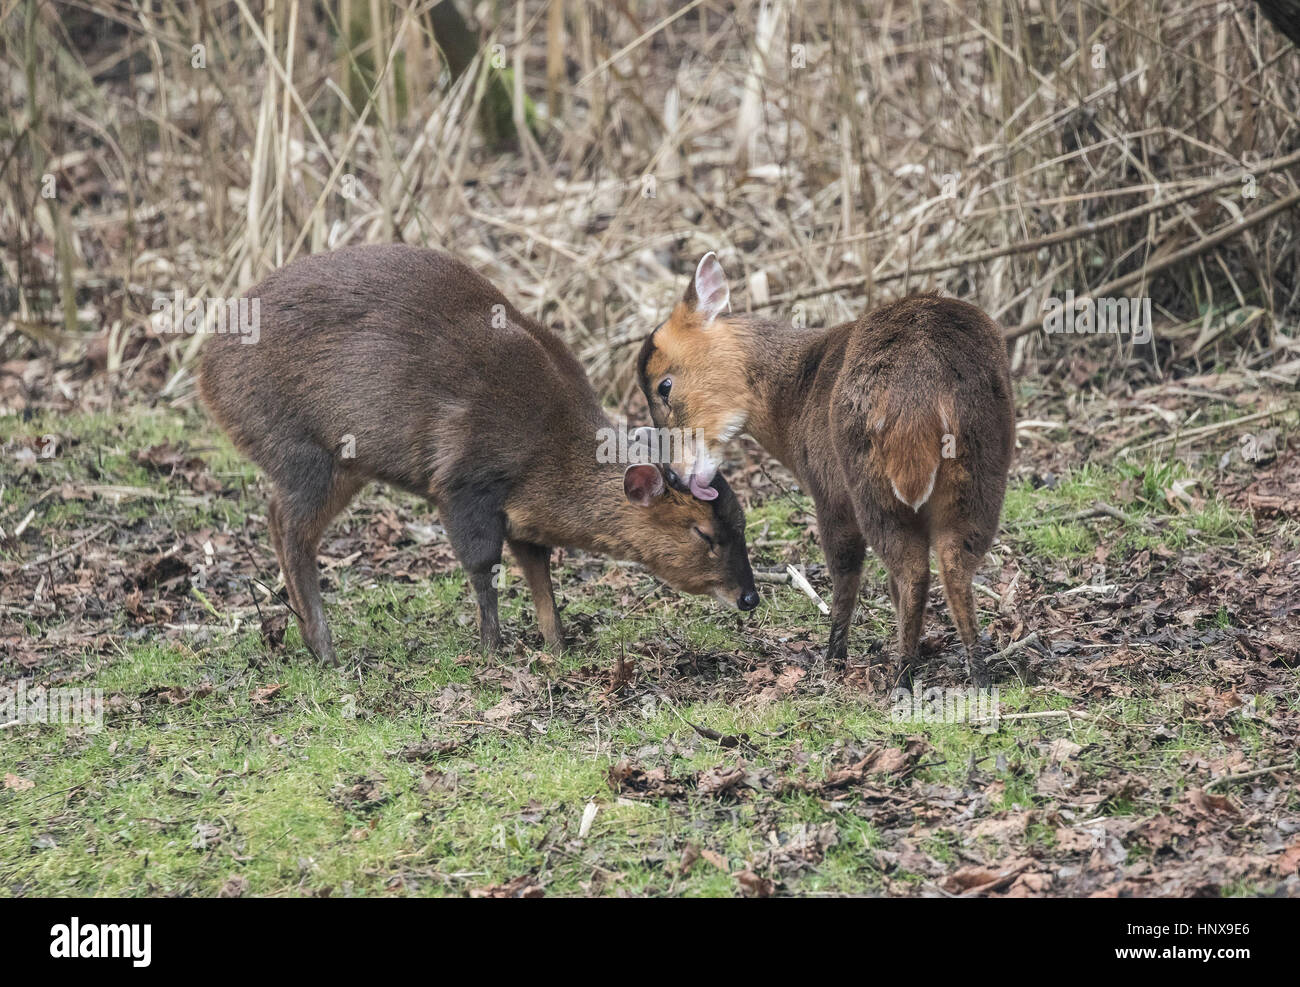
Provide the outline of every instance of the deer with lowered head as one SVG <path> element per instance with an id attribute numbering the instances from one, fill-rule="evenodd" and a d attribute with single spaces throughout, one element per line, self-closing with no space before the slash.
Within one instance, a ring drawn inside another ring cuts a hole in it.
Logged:
<path id="1" fill-rule="evenodd" d="M 642 563 L 665 582 L 685 592 L 710 595 L 745 611 L 759 602 L 744 542 L 744 512 L 720 475 L 698 497 L 667 488 L 661 468 L 651 462 L 618 463 L 600 455 L 603 433 L 612 428 L 581 366 L 559 337 L 509 303 L 486 279 L 444 253 L 403 245 L 371 245 L 308 256 L 276 271 L 248 293 L 260 302 L 260 330 L 252 346 L 237 334 L 215 336 L 206 343 L 199 380 L 203 401 L 237 447 L 267 473 L 273 488 L 268 513 L 269 532 L 306 645 L 324 662 L 336 660 L 320 591 L 316 552 L 323 531 L 368 480 L 379 480 L 432 501 L 476 595 L 482 646 L 489 651 L 501 645 L 496 577 L 507 542 L 532 591 L 543 638 L 549 646 L 561 646 L 564 638 L 548 569 L 552 546 L 570 546 Z"/>
<path id="2" fill-rule="evenodd" d="M 723 443 L 744 430 L 793 473 L 814 501 L 820 538 L 834 587 L 827 660 L 843 663 L 867 546 L 882 557 L 898 625 L 899 676 L 909 674 L 916 659 L 930 583 L 931 549 L 974 684 L 985 686 L 990 679 L 980 648 L 972 578 L 996 535 L 1014 443 L 1014 409 L 1004 341 L 997 325 L 975 305 L 936 294 L 913 295 L 873 310 L 855 321 L 821 330 L 803 329 L 754 315 L 730 314 L 728 280 L 714 252 L 702 257 L 683 297 L 643 344 L 637 363 L 638 380 L 656 425 L 701 431 L 706 441 L 669 481 L 684 490 L 707 484 L 718 468 L 708 443 Z"/>

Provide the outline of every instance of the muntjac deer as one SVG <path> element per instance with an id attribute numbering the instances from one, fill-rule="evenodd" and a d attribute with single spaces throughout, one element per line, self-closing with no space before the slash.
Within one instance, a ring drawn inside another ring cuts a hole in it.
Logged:
<path id="1" fill-rule="evenodd" d="M 316 550 L 325 527 L 367 481 L 377 479 L 434 501 L 453 548 L 476 593 L 482 646 L 490 651 L 501 644 L 495 574 L 507 541 L 532 590 L 543 639 L 553 647 L 564 641 L 548 568 L 551 546 L 576 547 L 642 563 L 665 582 L 686 592 L 712 595 L 744 610 L 758 603 L 744 540 L 744 512 L 721 476 L 714 480 L 709 501 L 666 488 L 660 467 L 644 462 L 627 466 L 598 460 L 601 432 L 611 427 L 579 363 L 556 335 L 515 308 L 488 281 L 446 254 L 406 245 L 352 247 L 301 259 L 269 276 L 248 294 L 260 300 L 260 330 L 255 345 L 245 345 L 239 335 L 216 336 L 206 344 L 199 381 L 204 402 L 238 448 L 266 472 L 273 485 L 268 528 L 306 644 L 324 662 L 336 660 L 322 605 Z"/>
<path id="2" fill-rule="evenodd" d="M 996 534 L 1014 443 L 1014 412 L 1004 340 L 996 324 L 975 305 L 933 294 L 910 296 L 828 330 L 804 330 L 751 315 L 730 315 L 727 279 L 714 253 L 708 253 L 667 320 L 644 341 L 636 368 L 655 424 L 702 431 L 706 445 L 671 483 L 687 488 L 707 483 L 716 470 L 707 442 L 723 442 L 744 430 L 793 472 L 814 501 L 822 546 L 834 585 L 828 660 L 843 663 L 867 544 L 883 558 L 899 628 L 900 678 L 916 659 L 930 579 L 929 556 L 933 547 L 949 609 L 965 649 L 969 672 L 977 685 L 987 685 L 988 673 L 978 649 L 978 620 L 972 590 L 973 575 Z"/>

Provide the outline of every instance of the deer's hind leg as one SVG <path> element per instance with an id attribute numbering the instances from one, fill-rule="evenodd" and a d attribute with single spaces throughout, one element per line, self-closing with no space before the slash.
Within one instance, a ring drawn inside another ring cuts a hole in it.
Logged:
<path id="1" fill-rule="evenodd" d="M 935 545 L 940 575 L 949 611 L 964 647 L 968 670 L 975 688 L 987 688 L 992 680 L 980 651 L 978 636 L 978 615 L 973 592 L 973 578 L 984 553 L 983 547 L 953 528 L 938 532 Z"/>
<path id="2" fill-rule="evenodd" d="M 290 604 L 296 612 L 304 642 L 323 663 L 334 664 L 337 660 L 324 612 L 316 554 L 322 534 L 330 522 L 347 504 L 364 482 L 363 478 L 337 468 L 330 453 L 315 446 L 305 444 L 294 449 L 273 479 L 275 486 L 270 512 L 271 537 L 285 578 Z"/>
<path id="3" fill-rule="evenodd" d="M 913 525 L 891 519 L 884 520 L 880 551 L 889 576 L 889 586 L 898 625 L 899 679 L 910 676 L 916 662 L 927 603 L 930 579 L 929 558 L 929 536 L 921 517 Z"/>
<path id="4" fill-rule="evenodd" d="M 549 565 L 551 547 L 515 540 L 509 540 L 510 549 L 521 566 L 533 597 L 539 627 L 545 644 L 556 651 L 564 648 L 563 632 L 550 574 Z"/>

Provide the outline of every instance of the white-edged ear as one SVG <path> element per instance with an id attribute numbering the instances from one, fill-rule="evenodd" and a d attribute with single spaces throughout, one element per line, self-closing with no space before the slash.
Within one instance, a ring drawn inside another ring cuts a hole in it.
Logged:
<path id="1" fill-rule="evenodd" d="M 693 282 L 696 310 L 700 315 L 705 325 L 711 323 L 724 308 L 729 310 L 730 302 L 730 294 L 726 276 L 714 252 L 710 251 L 703 256 L 697 266 Z"/>
<path id="2" fill-rule="evenodd" d="M 664 476 L 657 465 L 641 463 L 628 466 L 624 475 L 624 489 L 629 502 L 641 507 L 648 507 L 654 499 L 662 495 L 665 489 Z"/>

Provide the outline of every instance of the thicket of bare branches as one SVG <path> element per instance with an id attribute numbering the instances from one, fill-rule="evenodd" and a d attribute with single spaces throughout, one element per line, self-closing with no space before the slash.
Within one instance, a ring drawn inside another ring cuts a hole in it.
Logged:
<path id="1" fill-rule="evenodd" d="M 663 317 L 701 252 L 717 248 L 734 282 L 734 304 L 783 312 L 810 325 L 847 318 L 902 291 L 935 287 L 982 304 L 1015 334 L 1038 327 L 1043 299 L 1055 293 L 1150 295 L 1157 319 L 1153 346 L 1093 341 L 1103 355 L 1164 370 L 1185 361 L 1291 362 L 1300 307 L 1300 53 L 1248 2 L 1096 4 L 1085 0 L 877 3 L 756 0 L 597 4 L 563 0 L 457 3 L 482 40 L 476 59 L 454 77 L 435 40 L 434 0 L 308 4 L 294 0 L 181 3 L 176 0 L 19 0 L 6 6 L 0 74 L 0 360 L 45 353 L 60 373 L 158 389 L 170 400 L 190 400 L 190 367 L 202 338 L 154 335 L 147 323 L 155 293 L 231 297 L 294 256 L 348 243 L 397 239 L 447 248 L 489 276 L 526 310 L 562 330 L 611 399 L 627 396 L 633 343 Z M 1017 335 L 1016 365 L 1047 367 L 1080 351 L 1029 330 Z M 485 136 L 483 102 L 507 92 L 514 140 Z"/>

